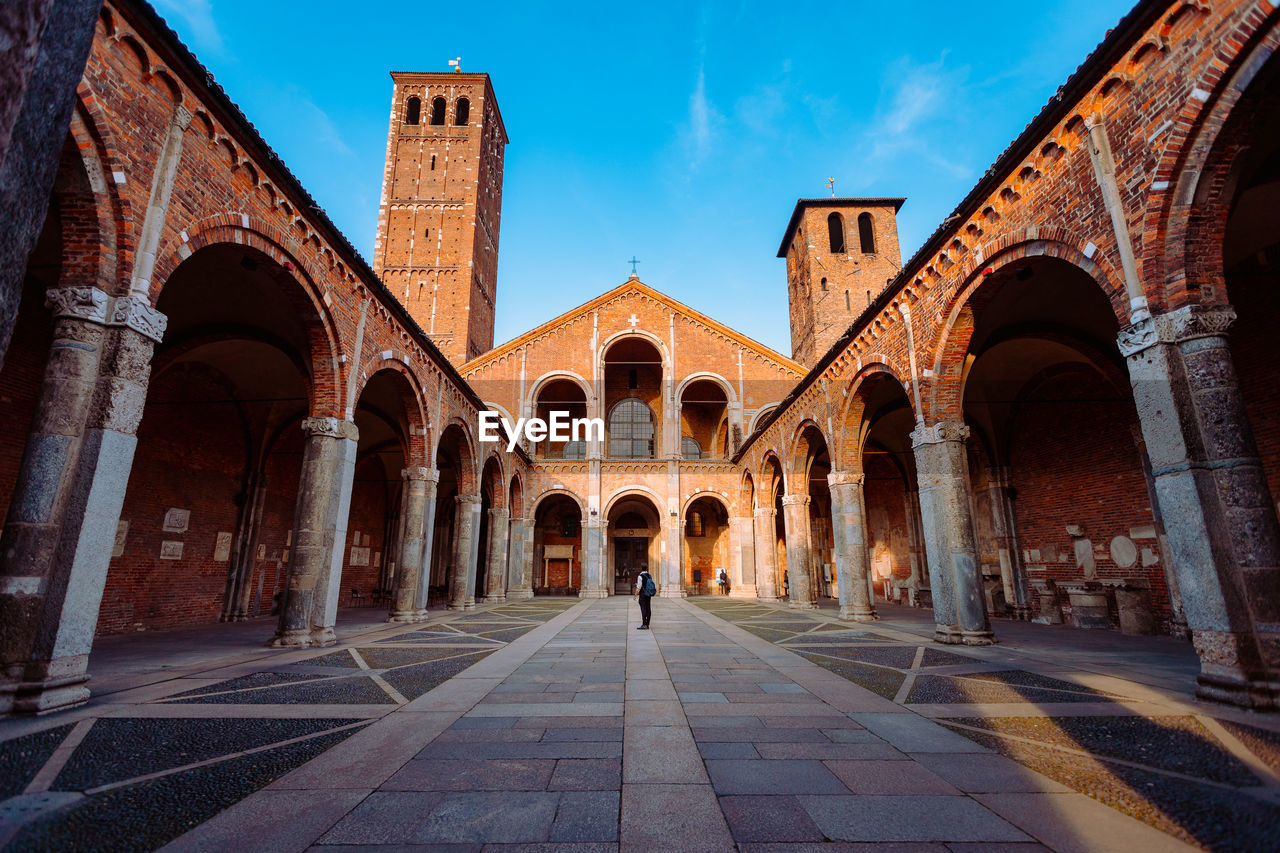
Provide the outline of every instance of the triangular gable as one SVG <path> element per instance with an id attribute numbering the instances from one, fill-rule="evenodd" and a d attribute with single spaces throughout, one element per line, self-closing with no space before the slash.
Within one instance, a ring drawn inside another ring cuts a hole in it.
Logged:
<path id="1" fill-rule="evenodd" d="M 744 347 L 794 372 L 799 377 L 805 374 L 806 368 L 799 363 L 661 292 L 643 283 L 637 278 L 630 278 L 621 285 L 528 331 L 461 365 L 458 371 L 466 375 L 495 361 L 559 327 L 564 326 L 629 292 L 652 299 L 714 330 Z"/>

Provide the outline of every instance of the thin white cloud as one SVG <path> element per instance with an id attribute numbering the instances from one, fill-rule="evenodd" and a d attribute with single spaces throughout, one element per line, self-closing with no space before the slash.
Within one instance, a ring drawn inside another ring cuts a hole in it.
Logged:
<path id="1" fill-rule="evenodd" d="M 225 48 L 222 37 L 213 16 L 212 0 L 154 0 L 155 6 L 178 33 L 182 40 L 191 44 L 198 51 L 204 51 L 223 56 Z M 174 26 L 176 18 L 179 25 Z"/>
<path id="2" fill-rule="evenodd" d="M 706 77 L 704 68 L 700 67 L 694 89 L 689 98 L 689 107 L 687 120 L 682 132 L 691 170 L 695 169 L 709 156 L 713 149 L 717 133 L 723 122 L 723 117 L 708 98 L 706 90 Z"/>

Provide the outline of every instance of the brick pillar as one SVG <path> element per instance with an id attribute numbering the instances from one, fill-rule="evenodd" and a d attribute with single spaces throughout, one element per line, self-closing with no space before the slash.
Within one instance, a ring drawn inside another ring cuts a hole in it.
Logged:
<path id="1" fill-rule="evenodd" d="M 507 595 L 509 600 L 525 600 L 532 597 L 530 572 L 526 564 L 526 549 L 531 552 L 531 542 L 526 541 L 532 522 L 522 517 L 510 519 L 509 542 Z"/>
<path id="2" fill-rule="evenodd" d="M 778 575 L 775 544 L 776 534 L 776 510 L 771 507 L 758 507 L 754 511 L 755 556 L 756 578 L 758 596 L 761 600 L 775 601 L 779 598 Z"/>
<path id="3" fill-rule="evenodd" d="M 89 697 L 87 665 L 118 522 L 136 446 L 136 431 L 142 416 L 154 345 L 163 335 L 166 319 L 143 300 L 126 297 L 111 300 L 100 289 L 76 287 L 50 291 L 48 301 L 54 310 L 55 332 L 36 413 L 0 545 L 0 712 L 41 713 L 84 703 Z"/>
<path id="4" fill-rule="evenodd" d="M 879 620 L 871 595 L 870 586 L 870 564 L 866 540 L 863 484 L 865 475 L 860 472 L 832 472 L 828 477 L 832 503 L 833 529 L 833 549 L 836 566 L 836 577 L 841 619 L 860 622 Z"/>
<path id="5" fill-rule="evenodd" d="M 452 575 L 450 581 L 450 596 L 448 606 L 449 610 L 470 610 L 475 608 L 474 589 L 474 579 L 478 556 L 476 547 L 479 530 L 479 516 L 481 509 L 481 497 L 474 495 L 460 496 L 455 497 L 457 505 L 455 514 Z"/>
<path id="6" fill-rule="evenodd" d="M 1280 699 L 1280 526 L 1247 416 L 1225 336 L 1236 315 L 1230 307 L 1190 306 L 1125 327 L 1119 335 L 1120 350 L 1126 357 L 1162 519 L 1166 522 L 1168 541 L 1186 620 L 1201 662 L 1197 693 L 1200 698 L 1259 709 L 1275 709 Z"/>
<path id="7" fill-rule="evenodd" d="M 425 581 L 422 568 L 423 557 L 424 521 L 427 501 L 434 503 L 438 473 L 425 467 L 412 467 L 402 470 L 401 475 L 405 485 L 404 500 L 402 508 L 400 551 L 396 574 L 393 582 L 392 599 L 388 622 L 416 622 L 422 619 L 418 605 L 418 589 Z"/>
<path id="8" fill-rule="evenodd" d="M 737 556 L 736 571 L 730 571 L 731 576 L 730 597 L 741 598 L 754 598 L 758 596 L 754 518 L 749 517 L 734 517 L 730 519 L 731 541 L 737 540 L 733 548 Z"/>
<path id="9" fill-rule="evenodd" d="M 336 642 L 335 625 L 358 440 L 358 432 L 354 423 L 330 416 L 304 419 L 301 427 L 307 435 L 295 513 L 293 543 L 283 606 L 272 647 L 325 647 Z"/>
<path id="10" fill-rule="evenodd" d="M 960 421 L 944 420 L 929 426 L 921 424 L 910 434 L 916 461 L 922 522 L 936 626 L 935 641 L 948 644 L 987 645 L 995 642 L 984 607 L 982 581 L 976 553 L 965 442 L 970 429 Z"/>
<path id="11" fill-rule="evenodd" d="M 811 552 L 809 526 L 809 509 L 810 499 L 808 495 L 784 495 L 782 499 L 787 562 L 787 570 L 791 607 L 801 609 L 815 609 L 816 605 L 810 579 Z"/>
<path id="12" fill-rule="evenodd" d="M 485 603 L 495 604 L 505 602 L 507 597 L 506 589 L 507 541 L 509 530 L 509 510 L 504 507 L 494 507 L 489 510 L 488 537 L 486 557 L 487 591 L 484 599 Z"/>
<path id="13" fill-rule="evenodd" d="M 1015 619 L 1026 621 L 1031 618 L 1030 599 L 1025 565 L 1017 537 L 1016 514 L 1009 469 L 1004 466 L 992 466 L 989 470 L 989 494 L 992 513 L 993 534 L 997 548 L 1005 599 Z"/>

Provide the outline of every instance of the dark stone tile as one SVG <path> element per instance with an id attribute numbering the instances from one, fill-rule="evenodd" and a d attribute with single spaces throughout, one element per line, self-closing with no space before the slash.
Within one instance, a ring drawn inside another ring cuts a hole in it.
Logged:
<path id="1" fill-rule="evenodd" d="M 496 759 L 480 760 L 474 759 L 415 759 L 407 763 L 383 784 L 382 791 L 545 791 L 555 766 L 555 761 L 544 759 Z"/>
<path id="2" fill-rule="evenodd" d="M 709 759 L 705 763 L 713 787 L 720 796 L 739 794 L 816 794 L 839 795 L 848 793 L 845 787 L 819 760 L 765 760 Z"/>
<path id="3" fill-rule="evenodd" d="M 556 816 L 550 832 L 550 840 L 554 842 L 614 842 L 618 841 L 620 791 L 616 790 L 569 791 L 562 794 Z"/>
<path id="4" fill-rule="evenodd" d="M 793 795 L 757 795 L 753 796 L 723 796 L 718 800 L 736 842 L 788 842 L 823 841 L 823 835 Z"/>
<path id="5" fill-rule="evenodd" d="M 564 759 L 558 760 L 548 786 L 549 790 L 572 791 L 586 791 L 619 790 L 621 785 L 621 758 L 616 759 Z"/>

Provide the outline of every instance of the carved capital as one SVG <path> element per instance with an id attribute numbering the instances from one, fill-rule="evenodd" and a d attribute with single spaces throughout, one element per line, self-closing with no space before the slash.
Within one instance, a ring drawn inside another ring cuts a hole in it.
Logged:
<path id="1" fill-rule="evenodd" d="M 777 513 L 774 507 L 759 507 L 754 509 L 753 514 L 756 518 L 767 518 L 772 517 Z"/>
<path id="2" fill-rule="evenodd" d="M 1117 342 L 1123 356 L 1130 357 L 1158 343 L 1175 345 L 1194 339 L 1210 337 L 1225 337 L 1237 317 L 1235 309 L 1229 305 L 1217 306 L 1205 306 L 1189 305 L 1171 312 L 1133 323 L 1120 331 Z"/>
<path id="3" fill-rule="evenodd" d="M 46 292 L 46 307 L 52 309 L 54 318 L 72 318 L 103 325 L 107 323 L 109 297 L 107 293 L 95 287 L 86 286 L 51 289 Z"/>
<path id="4" fill-rule="evenodd" d="M 358 441 L 359 434 L 355 424 L 349 421 L 341 420 L 335 417 L 315 417 L 302 420 L 302 428 L 309 436 L 320 436 Z"/>
<path id="5" fill-rule="evenodd" d="M 401 475 L 402 479 L 406 481 L 424 481 L 428 479 L 429 470 L 424 467 L 410 467 L 402 470 Z"/>
<path id="6" fill-rule="evenodd" d="M 467 508 L 474 505 L 480 505 L 482 501 L 481 497 L 477 495 L 459 495 L 455 497 L 456 504 L 461 508 Z"/>
<path id="7" fill-rule="evenodd" d="M 960 420 L 943 420 L 930 425 L 920 425 L 910 433 L 913 449 L 922 446 L 932 444 L 940 444 L 946 442 L 965 442 L 970 434 L 970 428 Z"/>
<path id="8" fill-rule="evenodd" d="M 491 507 L 488 512 L 491 519 L 504 519 L 508 517 L 508 509 L 505 507 Z"/>
<path id="9" fill-rule="evenodd" d="M 865 474 L 861 472 L 837 471 L 832 471 L 827 477 L 829 486 L 834 487 L 844 485 L 862 485 L 865 480 Z"/>
<path id="10" fill-rule="evenodd" d="M 151 306 L 146 299 L 133 296 L 117 297 L 113 303 L 109 324 L 113 326 L 121 326 L 130 328 L 147 338 L 157 343 L 162 341 L 167 325 L 167 317 Z"/>
<path id="11" fill-rule="evenodd" d="M 808 506 L 811 498 L 807 495 L 784 495 L 782 498 L 782 504 L 785 506 Z"/>

